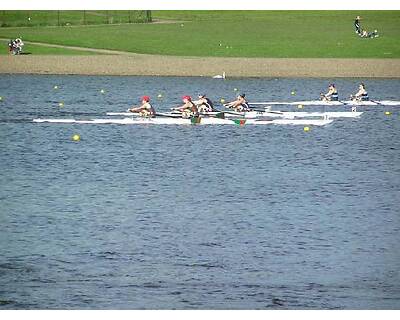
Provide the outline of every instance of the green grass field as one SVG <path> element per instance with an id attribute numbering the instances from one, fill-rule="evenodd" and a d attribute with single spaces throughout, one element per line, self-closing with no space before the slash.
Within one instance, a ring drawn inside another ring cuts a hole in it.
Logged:
<path id="1" fill-rule="evenodd" d="M 140 53 L 185 56 L 248 57 L 305 58 L 400 58 L 400 11 L 367 11 L 363 12 L 345 11 L 152 11 L 153 20 L 170 20 L 179 22 L 160 24 L 151 23 L 145 24 L 134 24 L 58 27 L 0 28 L 0 38 L 10 38 L 20 36 L 25 40 L 84 47 L 119 50 Z M 353 20 L 357 14 L 363 16 L 362 27 L 370 31 L 378 29 L 381 37 L 373 39 L 361 39 L 354 33 Z M 32 54 L 39 54 L 32 49 Z"/>

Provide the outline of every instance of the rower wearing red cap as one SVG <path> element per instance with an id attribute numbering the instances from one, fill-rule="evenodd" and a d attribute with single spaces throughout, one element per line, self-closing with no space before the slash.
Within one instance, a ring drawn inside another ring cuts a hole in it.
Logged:
<path id="1" fill-rule="evenodd" d="M 133 107 L 127 111 L 134 113 L 139 113 L 140 116 L 147 117 L 154 117 L 156 112 L 155 111 L 155 110 L 150 103 L 150 97 L 148 96 L 144 96 L 141 98 L 142 104 L 142 105 L 137 107 Z"/>
<path id="2" fill-rule="evenodd" d="M 192 98 L 189 96 L 184 96 L 183 95 L 182 100 L 184 103 L 182 106 L 174 108 L 172 108 L 172 110 L 176 110 L 181 112 L 182 113 L 182 117 L 186 117 L 186 118 L 198 116 L 199 115 L 197 106 L 192 102 Z"/>

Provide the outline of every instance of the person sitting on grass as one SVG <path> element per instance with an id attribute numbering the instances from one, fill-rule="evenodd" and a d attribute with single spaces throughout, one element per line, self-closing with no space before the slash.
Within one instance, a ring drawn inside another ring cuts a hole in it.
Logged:
<path id="1" fill-rule="evenodd" d="M 143 96 L 141 100 L 142 100 L 142 105 L 137 107 L 133 107 L 128 110 L 128 112 L 137 113 L 139 113 L 140 116 L 145 117 L 154 117 L 156 112 L 152 105 L 150 103 L 150 97 L 148 96 Z"/>
<path id="2" fill-rule="evenodd" d="M 248 103 L 246 99 L 245 98 L 245 94 L 239 94 L 237 97 L 237 99 L 231 102 L 224 104 L 224 106 L 230 108 L 234 109 L 234 111 L 239 112 L 250 111 L 250 108 Z"/>
<path id="3" fill-rule="evenodd" d="M 205 94 L 198 94 L 199 100 L 195 101 L 193 101 L 196 105 L 200 113 L 205 113 L 214 111 L 214 107 L 212 101 L 208 98 L 207 98 Z"/>
<path id="4" fill-rule="evenodd" d="M 12 55 L 17 55 L 21 53 L 23 48 L 24 44 L 20 38 L 18 38 L 14 40 L 10 40 L 10 41 L 8 44 L 9 49 L 9 53 L 14 54 Z"/>
<path id="5" fill-rule="evenodd" d="M 369 101 L 369 98 L 368 93 L 366 90 L 365 85 L 364 83 L 360 83 L 358 92 L 354 95 L 351 95 L 350 97 L 352 101 L 358 101 L 356 102 L 363 101 Z"/>
<path id="6" fill-rule="evenodd" d="M 360 36 L 360 37 L 365 38 L 374 38 L 379 37 L 378 31 L 376 30 L 375 30 L 372 32 L 367 32 L 366 30 L 362 30 Z"/>
<path id="7" fill-rule="evenodd" d="M 330 84 L 328 88 L 328 92 L 325 94 L 321 93 L 321 100 L 324 101 L 338 101 L 338 92 L 334 84 Z"/>
<path id="8" fill-rule="evenodd" d="M 20 54 L 22 51 L 24 44 L 20 38 L 18 38 L 15 40 L 17 45 L 18 50 L 18 54 Z"/>

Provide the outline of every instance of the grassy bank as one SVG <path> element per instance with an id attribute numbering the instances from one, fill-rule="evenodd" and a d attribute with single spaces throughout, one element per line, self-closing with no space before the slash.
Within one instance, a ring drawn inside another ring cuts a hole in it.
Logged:
<path id="1" fill-rule="evenodd" d="M 108 49 L 151 54 L 186 56 L 241 57 L 300 58 L 400 58 L 400 11 L 369 11 L 363 12 L 341 11 L 197 11 L 152 11 L 153 20 L 172 20 L 181 22 L 161 24 L 134 24 L 87 26 L 51 27 L 0 28 L 0 37 L 9 38 L 20 36 L 26 40 L 73 46 Z M 361 39 L 354 33 L 353 20 L 358 13 L 363 17 L 363 27 L 369 30 L 378 29 L 381 37 L 373 39 Z"/>

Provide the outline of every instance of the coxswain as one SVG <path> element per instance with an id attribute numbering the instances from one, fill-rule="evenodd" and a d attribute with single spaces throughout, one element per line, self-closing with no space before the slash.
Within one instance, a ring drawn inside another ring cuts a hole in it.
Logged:
<path id="1" fill-rule="evenodd" d="M 236 100 L 225 104 L 223 105 L 226 107 L 234 109 L 234 111 L 239 112 L 250 111 L 250 108 L 248 103 L 246 99 L 245 98 L 245 94 L 239 94 Z"/>
<path id="2" fill-rule="evenodd" d="M 352 95 L 350 96 L 351 100 L 356 101 L 369 101 L 369 98 L 368 93 L 366 90 L 365 85 L 364 83 L 360 83 L 358 92 L 354 95 Z"/>
<path id="3" fill-rule="evenodd" d="M 182 106 L 174 108 L 171 109 L 174 110 L 178 111 L 182 113 L 182 117 L 187 118 L 193 117 L 197 117 L 199 114 L 197 106 L 193 103 L 192 98 L 189 96 L 184 96 L 183 95 L 182 100 L 184 104 Z"/>
<path id="4" fill-rule="evenodd" d="M 203 113 L 211 112 L 215 111 L 214 108 L 212 101 L 208 98 L 207 98 L 205 94 L 199 94 L 198 97 L 199 98 L 197 101 L 193 101 L 193 103 L 197 106 L 198 112 Z"/>
<path id="5" fill-rule="evenodd" d="M 142 101 L 142 105 L 137 107 L 132 107 L 132 108 L 128 110 L 128 112 L 137 113 L 139 113 L 140 116 L 147 117 L 154 117 L 156 112 L 155 111 L 155 110 L 150 103 L 150 97 L 148 96 L 143 96 L 141 100 Z"/>
<path id="6" fill-rule="evenodd" d="M 328 87 L 328 92 L 325 94 L 321 93 L 321 100 L 324 101 L 338 101 L 338 92 L 334 84 L 330 84 Z"/>

